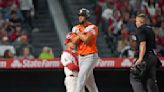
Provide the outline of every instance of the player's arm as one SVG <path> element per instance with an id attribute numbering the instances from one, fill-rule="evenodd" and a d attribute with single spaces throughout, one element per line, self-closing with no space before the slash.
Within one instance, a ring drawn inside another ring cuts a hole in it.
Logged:
<path id="1" fill-rule="evenodd" d="M 145 54 L 146 48 L 146 42 L 144 41 L 142 42 L 140 42 L 139 47 L 139 57 L 137 61 L 137 63 L 140 63 L 142 61 Z"/>
<path id="2" fill-rule="evenodd" d="M 78 35 L 77 37 L 76 31 L 78 30 L 79 32 L 79 28 L 76 26 L 72 28 L 72 32 L 74 37 L 73 37 L 72 41 L 74 44 L 78 44 L 80 41 L 80 39 Z"/>
<path id="3" fill-rule="evenodd" d="M 136 64 L 138 64 L 142 61 L 145 54 L 146 48 L 146 36 L 144 32 L 141 32 L 138 37 L 139 43 L 139 56 L 136 62 Z"/>
<path id="4" fill-rule="evenodd" d="M 83 42 L 87 44 L 88 43 L 93 39 L 93 35 L 92 32 L 89 32 L 85 34 L 80 32 L 77 32 L 77 34 L 80 40 L 84 41 Z"/>
<path id="5" fill-rule="evenodd" d="M 70 40 L 75 44 L 78 44 L 80 40 L 79 35 L 78 37 L 75 33 L 74 35 L 75 35 L 73 39 Z"/>
<path id="6" fill-rule="evenodd" d="M 79 71 L 79 67 L 73 63 L 68 63 L 66 66 L 67 68 L 73 71 Z"/>

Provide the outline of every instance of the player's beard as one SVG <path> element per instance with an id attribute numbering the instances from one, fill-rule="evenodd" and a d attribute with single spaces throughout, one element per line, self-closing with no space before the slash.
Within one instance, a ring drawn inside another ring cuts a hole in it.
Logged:
<path id="1" fill-rule="evenodd" d="M 86 19 L 79 19 L 79 24 L 84 24 L 85 20 Z"/>
<path id="2" fill-rule="evenodd" d="M 79 24 L 84 24 L 84 20 L 79 20 Z"/>

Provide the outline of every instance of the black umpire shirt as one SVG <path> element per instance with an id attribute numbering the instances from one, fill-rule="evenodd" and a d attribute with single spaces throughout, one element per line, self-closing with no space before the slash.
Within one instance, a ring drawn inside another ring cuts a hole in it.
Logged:
<path id="1" fill-rule="evenodd" d="M 145 25 L 142 26 L 138 28 L 136 35 L 137 39 L 137 52 L 140 52 L 139 51 L 139 46 L 140 42 L 145 41 L 146 41 L 146 52 L 152 51 L 156 48 L 155 37 L 155 33 L 153 31 L 151 26 L 145 24 Z M 136 53 L 138 54 L 140 53 Z"/>

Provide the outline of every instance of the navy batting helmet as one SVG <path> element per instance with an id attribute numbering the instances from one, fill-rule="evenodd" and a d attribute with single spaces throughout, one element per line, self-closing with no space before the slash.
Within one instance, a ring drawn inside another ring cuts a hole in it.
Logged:
<path id="1" fill-rule="evenodd" d="M 90 16 L 90 11 L 88 9 L 82 8 L 81 10 L 80 8 L 78 15 L 81 16 L 85 16 L 87 18 L 91 17 Z"/>

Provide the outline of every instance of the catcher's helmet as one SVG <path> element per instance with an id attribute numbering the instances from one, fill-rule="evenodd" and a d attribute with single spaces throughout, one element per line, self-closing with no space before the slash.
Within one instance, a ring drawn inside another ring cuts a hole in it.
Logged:
<path id="1" fill-rule="evenodd" d="M 85 16 L 87 18 L 91 17 L 90 16 L 90 11 L 88 9 L 82 8 L 81 10 L 80 8 L 78 15 L 81 16 Z"/>

